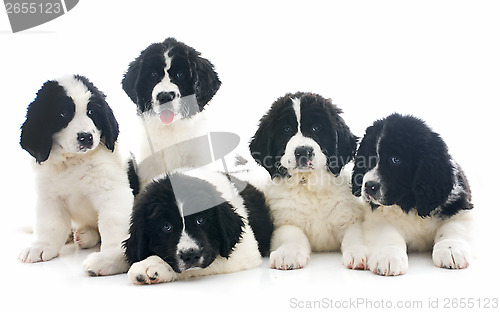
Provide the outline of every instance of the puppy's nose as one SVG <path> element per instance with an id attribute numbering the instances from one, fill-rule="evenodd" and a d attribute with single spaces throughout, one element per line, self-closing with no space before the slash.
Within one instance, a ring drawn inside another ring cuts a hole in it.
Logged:
<path id="1" fill-rule="evenodd" d="M 306 166 L 309 160 L 310 162 L 314 156 L 314 151 L 312 147 L 308 146 L 301 146 L 296 148 L 294 153 L 298 166 Z"/>
<path id="2" fill-rule="evenodd" d="M 377 193 L 380 189 L 380 183 L 375 181 L 367 181 L 365 184 L 365 190 L 366 194 L 373 196 L 377 194 Z"/>
<path id="3" fill-rule="evenodd" d="M 186 267 L 192 267 L 199 263 L 199 262 L 201 258 L 201 250 L 199 249 L 190 248 L 190 249 L 180 252 L 179 256 L 181 260 L 185 263 Z"/>
<path id="4" fill-rule="evenodd" d="M 91 133 L 85 132 L 81 132 L 77 134 L 77 138 L 78 144 L 82 147 L 87 148 L 91 148 L 93 145 L 93 136 Z"/>
<path id="5" fill-rule="evenodd" d="M 175 98 L 175 92 L 161 92 L 157 94 L 157 99 L 159 103 L 160 104 L 164 104 L 171 101 Z"/>

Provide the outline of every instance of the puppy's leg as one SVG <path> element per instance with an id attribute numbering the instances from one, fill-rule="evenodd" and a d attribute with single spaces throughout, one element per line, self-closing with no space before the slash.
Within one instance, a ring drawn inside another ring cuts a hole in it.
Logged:
<path id="1" fill-rule="evenodd" d="M 150 256 L 144 260 L 134 263 L 130 268 L 127 274 L 129 280 L 135 284 L 149 284 L 169 282 L 173 281 L 177 279 L 178 274 L 174 272 L 170 265 L 157 256 Z"/>
<path id="2" fill-rule="evenodd" d="M 99 231 L 101 238 L 101 251 L 89 255 L 83 263 L 84 269 L 90 276 L 105 275 L 112 275 L 127 272 L 129 265 L 127 261 L 122 247 L 122 243 L 128 236 L 128 232 L 131 209 L 133 204 L 133 196 L 131 190 L 126 187 L 117 187 L 100 196 L 95 196 L 93 199 L 95 208 L 97 206 Z"/>
<path id="3" fill-rule="evenodd" d="M 271 240 L 271 250 L 275 250 L 270 253 L 270 267 L 276 269 L 284 270 L 297 269 L 304 267 L 307 263 L 311 252 L 311 248 L 308 239 L 302 230 L 295 226 L 289 225 L 283 225 L 274 231 Z"/>
<path id="4" fill-rule="evenodd" d="M 375 224 L 371 223 L 364 225 L 365 235 L 367 239 L 369 251 L 368 262 L 368 267 L 373 273 L 388 276 L 395 276 L 405 274 L 408 269 L 408 258 L 406 250 L 406 242 L 400 233 L 391 225 L 384 223 Z"/>
<path id="5" fill-rule="evenodd" d="M 99 243 L 100 239 L 100 236 L 98 231 L 96 227 L 91 226 L 87 226 L 77 229 L 74 233 L 74 239 L 75 243 L 77 243 L 80 248 L 85 249 L 91 248 L 95 246 Z"/>
<path id="6" fill-rule="evenodd" d="M 57 199 L 44 197 L 41 193 L 40 198 L 37 204 L 36 213 L 36 222 L 35 231 L 36 241 L 29 247 L 25 249 L 20 253 L 19 258 L 21 262 L 33 263 L 41 261 L 47 261 L 57 257 L 61 248 L 65 243 L 71 228 L 71 219 L 63 202 Z"/>
<path id="7" fill-rule="evenodd" d="M 436 233 L 432 256 L 434 264 L 438 267 L 452 269 L 463 269 L 469 266 L 471 259 L 471 251 L 467 238 L 470 234 L 470 220 L 458 215 L 444 223 Z M 462 214 L 468 214 L 468 212 L 463 212 Z"/>
<path id="8" fill-rule="evenodd" d="M 350 269 L 358 269 L 363 270 L 367 269 L 367 259 L 368 249 L 364 242 L 364 234 L 361 221 L 358 221 L 347 228 L 343 238 L 341 247 L 342 255 L 342 264 Z"/>

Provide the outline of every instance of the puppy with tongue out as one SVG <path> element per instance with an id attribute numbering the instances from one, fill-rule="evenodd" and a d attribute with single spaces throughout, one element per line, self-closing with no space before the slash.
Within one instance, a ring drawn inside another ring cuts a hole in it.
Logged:
<path id="1" fill-rule="evenodd" d="M 142 121 L 144 133 L 139 134 L 141 147 L 139 151 L 134 151 L 138 165 L 139 182 L 141 187 L 145 186 L 146 182 L 164 173 L 183 167 L 196 167 L 205 161 L 206 151 L 202 150 L 204 146 L 182 143 L 206 134 L 208 130 L 208 118 L 203 110 L 219 88 L 221 83 L 212 63 L 203 57 L 193 48 L 173 38 L 168 38 L 160 43 L 153 43 L 143 50 L 137 58 L 131 62 L 122 82 L 123 89 L 137 107 L 138 114 Z"/>

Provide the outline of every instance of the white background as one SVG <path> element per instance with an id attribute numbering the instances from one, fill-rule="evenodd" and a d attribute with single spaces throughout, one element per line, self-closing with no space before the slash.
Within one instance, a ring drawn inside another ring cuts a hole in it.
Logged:
<path id="1" fill-rule="evenodd" d="M 447 298 L 474 298 L 476 312 L 480 298 L 498 298 L 499 221 L 498 186 L 498 106 L 500 102 L 500 4 L 496 1 L 263 1 L 228 2 L 198 1 L 112 1 L 82 0 L 74 9 L 58 19 L 24 32 L 12 35 L 6 13 L 0 12 L 0 93 L 2 142 L 1 231 L 0 267 L 6 289 L 2 291 L 3 305 L 20 311 L 33 309 L 80 310 L 107 308 L 167 310 L 180 306 L 192 310 L 215 306 L 230 310 L 244 310 L 257 307 L 281 311 L 293 307 L 292 300 L 350 299 L 363 298 L 376 301 L 421 300 L 425 311 L 430 299 L 439 298 L 441 308 Z M 152 42 L 159 42 L 170 36 L 193 46 L 214 64 L 223 84 L 208 108 L 220 129 L 238 133 L 242 139 L 240 149 L 244 150 L 262 115 L 275 99 L 288 92 L 312 91 L 331 99 L 345 111 L 344 118 L 355 134 L 361 136 L 372 122 L 393 112 L 413 114 L 422 118 L 445 139 L 454 158 L 462 165 L 471 182 L 477 217 L 476 257 L 470 268 L 458 272 L 434 268 L 429 253 L 410 255 L 410 269 L 407 275 L 393 278 L 378 277 L 369 272 L 348 271 L 341 266 L 339 253 L 315 254 L 306 269 L 286 272 L 267 269 L 267 258 L 260 268 L 244 272 L 149 287 L 132 286 L 125 275 L 99 278 L 86 277 L 80 264 L 89 251 L 79 251 L 73 246 L 64 247 L 61 257 L 48 263 L 27 265 L 16 262 L 18 252 L 32 240 L 35 195 L 29 155 L 19 147 L 20 127 L 25 117 L 26 109 L 45 80 L 76 73 L 85 75 L 107 94 L 121 127 L 120 142 L 124 152 L 134 148 L 137 137 L 135 107 L 121 88 L 121 79 L 129 63 Z"/>

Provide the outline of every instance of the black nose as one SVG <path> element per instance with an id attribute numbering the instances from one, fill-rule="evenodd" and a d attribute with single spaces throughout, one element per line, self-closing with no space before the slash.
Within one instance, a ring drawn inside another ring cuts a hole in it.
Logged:
<path id="1" fill-rule="evenodd" d="M 375 181 L 367 181 L 365 184 L 365 192 L 369 195 L 373 196 L 377 194 L 377 193 L 380 189 L 380 183 Z"/>
<path id="2" fill-rule="evenodd" d="M 91 148 L 93 145 L 93 137 L 91 133 L 83 132 L 81 132 L 77 134 L 77 140 L 79 145 L 84 148 Z"/>
<path id="3" fill-rule="evenodd" d="M 199 249 L 190 248 L 190 249 L 180 252 L 179 256 L 180 258 L 184 263 L 187 268 L 192 267 L 199 263 L 199 262 L 201 258 L 201 250 Z"/>
<path id="4" fill-rule="evenodd" d="M 164 104 L 171 101 L 175 98 L 175 92 L 161 92 L 157 94 L 157 99 L 160 104 Z"/>
<path id="5" fill-rule="evenodd" d="M 308 146 L 301 146 L 296 148 L 294 153 L 298 166 L 306 166 L 309 160 L 310 162 L 314 156 L 314 151 L 312 147 Z"/>

